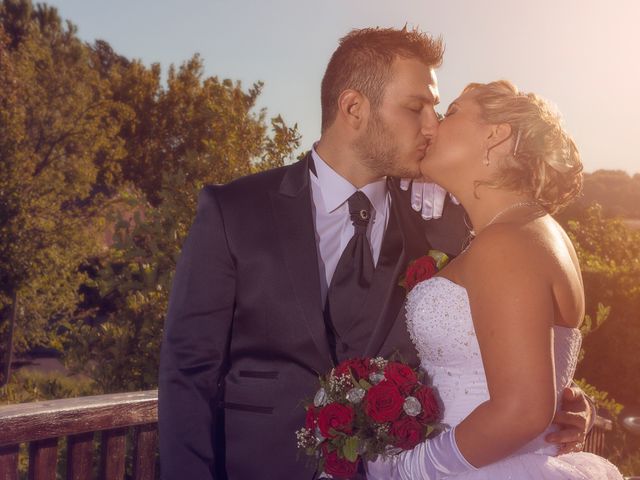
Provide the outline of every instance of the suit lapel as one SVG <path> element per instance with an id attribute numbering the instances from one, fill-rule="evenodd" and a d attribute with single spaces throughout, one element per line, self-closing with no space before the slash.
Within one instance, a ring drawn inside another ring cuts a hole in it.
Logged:
<path id="1" fill-rule="evenodd" d="M 323 317 L 320 293 L 320 278 L 312 210 L 311 190 L 309 184 L 309 170 L 310 154 L 289 168 L 282 181 L 278 192 L 272 193 L 272 202 L 278 235 L 285 261 L 287 272 L 290 278 L 294 294 L 298 301 L 310 334 L 323 359 L 323 363 L 318 370 L 323 372 L 331 368 L 333 364 Z"/>

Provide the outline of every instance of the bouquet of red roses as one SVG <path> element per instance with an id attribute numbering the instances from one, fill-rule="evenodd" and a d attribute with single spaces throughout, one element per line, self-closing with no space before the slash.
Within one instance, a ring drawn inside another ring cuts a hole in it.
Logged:
<path id="1" fill-rule="evenodd" d="M 356 474 L 359 461 L 375 460 L 378 455 L 386 456 L 410 449 L 426 439 L 436 428 L 440 412 L 433 390 L 420 382 L 416 371 L 401 362 L 389 361 L 379 358 L 358 358 L 344 361 L 320 379 L 320 387 L 313 400 L 307 405 L 305 426 L 296 432 L 298 447 L 308 455 L 318 458 L 321 470 L 337 478 L 348 478 Z"/>

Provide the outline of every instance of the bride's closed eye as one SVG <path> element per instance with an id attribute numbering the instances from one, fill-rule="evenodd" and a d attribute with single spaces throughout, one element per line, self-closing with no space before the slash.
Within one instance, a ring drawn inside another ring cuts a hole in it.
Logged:
<path id="1" fill-rule="evenodd" d="M 457 112 L 458 110 L 458 106 L 456 102 L 452 102 L 449 106 L 444 116 L 445 117 L 447 117 Z"/>
<path id="2" fill-rule="evenodd" d="M 444 116 L 445 117 L 449 117 L 449 116 L 454 114 L 457 110 L 457 108 L 453 107 L 449 107 L 449 108 L 446 112 Z"/>

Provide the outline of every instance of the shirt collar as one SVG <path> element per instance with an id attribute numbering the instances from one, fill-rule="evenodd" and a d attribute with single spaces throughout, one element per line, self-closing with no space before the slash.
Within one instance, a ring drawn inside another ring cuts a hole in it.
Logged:
<path id="1" fill-rule="evenodd" d="M 315 177 L 327 212 L 331 213 L 347 201 L 350 196 L 358 190 L 358 189 L 332 169 L 317 153 L 314 144 L 311 154 L 314 162 L 316 173 Z M 388 192 L 386 178 L 382 178 L 359 189 L 366 195 L 377 213 L 383 213 L 385 206 Z"/>

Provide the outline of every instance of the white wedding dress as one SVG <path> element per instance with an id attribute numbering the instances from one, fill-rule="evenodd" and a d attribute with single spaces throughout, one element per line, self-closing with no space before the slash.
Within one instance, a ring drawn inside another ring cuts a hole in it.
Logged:
<path id="1" fill-rule="evenodd" d="M 419 355 L 421 366 L 427 373 L 431 383 L 441 398 L 444 415 L 442 422 L 452 427 L 458 424 L 478 406 L 489 398 L 487 385 L 478 343 L 475 334 L 467 293 L 463 287 L 443 277 L 434 277 L 415 286 L 407 298 L 406 308 L 408 329 Z M 512 479 L 516 480 L 576 479 L 585 480 L 610 479 L 621 480 L 622 477 L 615 466 L 601 457 L 588 453 L 572 453 L 554 457 L 557 448 L 543 439 L 554 428 L 553 424 L 548 430 L 507 458 L 474 471 L 451 477 L 457 480 L 491 480 Z M 581 337 L 579 330 L 557 326 L 554 329 L 554 354 L 558 395 L 571 383 L 580 349 Z M 384 462 L 391 468 L 387 473 L 370 475 L 370 479 L 399 478 L 391 462 Z"/>

